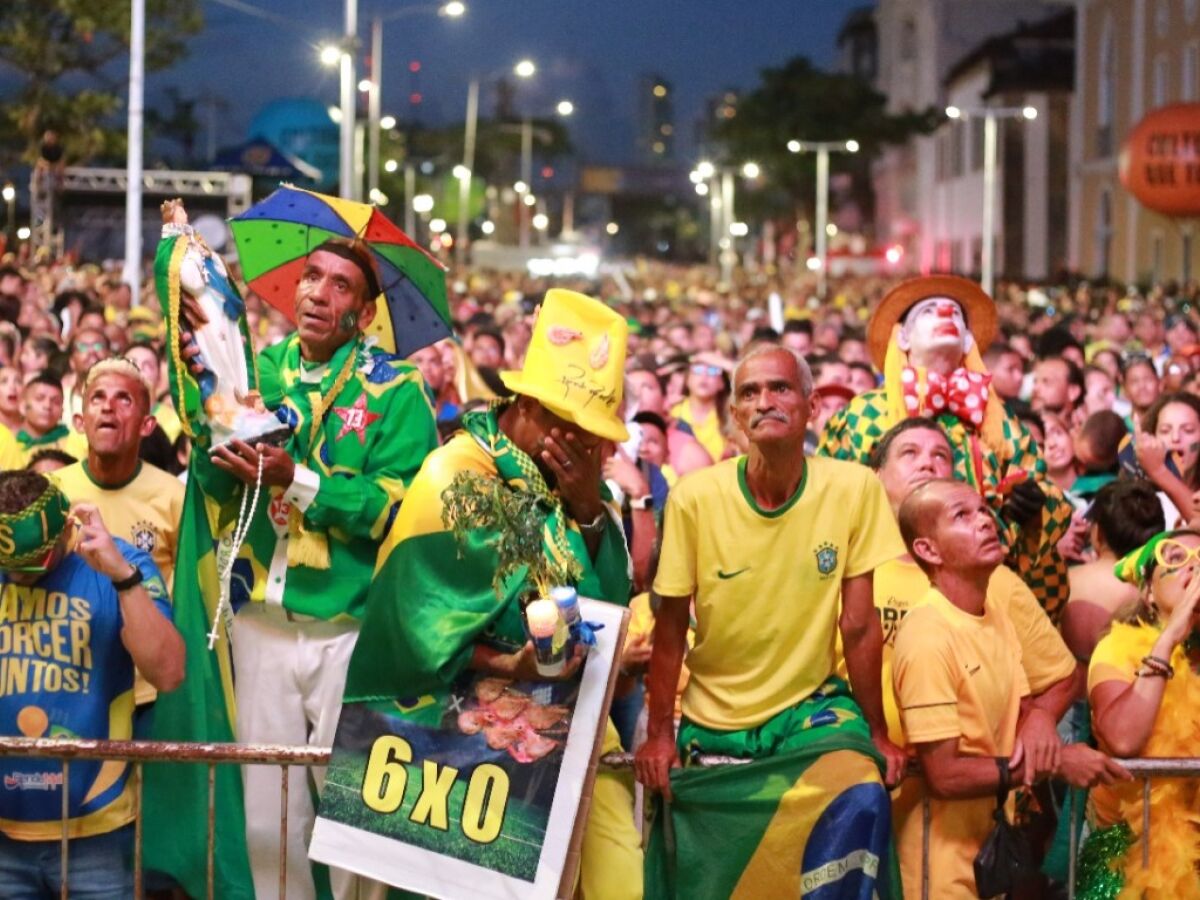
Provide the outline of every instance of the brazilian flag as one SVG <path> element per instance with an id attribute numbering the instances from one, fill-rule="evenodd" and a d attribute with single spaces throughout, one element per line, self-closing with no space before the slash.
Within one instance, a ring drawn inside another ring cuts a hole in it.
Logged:
<path id="1" fill-rule="evenodd" d="M 223 627 L 213 651 L 208 648 L 208 637 L 220 591 L 213 539 L 220 519 L 220 508 L 201 488 L 200 478 L 189 478 L 181 520 L 172 597 L 174 622 L 186 646 L 186 675 L 179 689 L 159 696 L 154 706 L 151 736 L 155 741 L 235 742 L 233 686 L 228 640 Z M 192 898 L 207 896 L 207 840 L 208 768 L 206 764 L 148 763 L 144 770 L 144 868 L 172 875 Z M 253 900 L 254 894 L 245 839 L 244 800 L 239 766 L 225 764 L 215 766 L 215 839 L 213 896 L 230 900 Z M 194 436 L 193 455 L 206 452 L 209 440 L 200 415 L 199 388 L 178 355 L 179 266 L 182 245 L 178 237 L 161 241 L 156 260 L 157 289 L 168 321 L 169 366 L 173 400 L 188 434 Z"/>
<path id="2" fill-rule="evenodd" d="M 671 779 L 673 800 L 658 809 L 646 855 L 645 897 L 721 900 L 728 898 L 802 897 L 808 900 L 898 900 L 901 896 L 899 869 L 892 841 L 890 797 L 880 778 L 879 760 L 855 705 L 848 695 L 818 695 L 777 717 L 758 730 L 720 734 L 685 721 L 679 739 L 688 751 L 761 757 L 749 763 L 675 770 Z M 779 734 L 781 721 L 786 721 L 786 734 Z"/>

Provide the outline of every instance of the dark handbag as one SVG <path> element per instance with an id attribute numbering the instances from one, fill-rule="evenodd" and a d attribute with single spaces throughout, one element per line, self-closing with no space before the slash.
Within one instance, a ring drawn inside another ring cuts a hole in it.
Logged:
<path id="1" fill-rule="evenodd" d="M 994 813 L 995 825 L 983 843 L 974 861 L 974 871 L 977 893 L 980 898 L 989 898 L 1006 894 L 1013 890 L 1023 881 L 1036 873 L 1032 852 L 1025 836 L 1008 821 L 1004 808 L 1010 784 L 1007 758 L 997 758 L 996 762 L 1000 772 L 996 809 Z"/>

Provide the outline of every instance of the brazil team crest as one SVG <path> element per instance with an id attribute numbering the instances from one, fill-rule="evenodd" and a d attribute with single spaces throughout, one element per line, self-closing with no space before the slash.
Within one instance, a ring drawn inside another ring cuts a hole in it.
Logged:
<path id="1" fill-rule="evenodd" d="M 818 571 L 823 576 L 827 576 L 831 574 L 836 570 L 838 561 L 838 552 L 836 546 L 829 543 L 824 543 L 817 546 L 815 553 Z"/>
<path id="2" fill-rule="evenodd" d="M 148 522 L 140 521 L 134 525 L 132 532 L 132 542 L 134 546 L 146 553 L 152 554 L 156 545 L 156 536 L 154 526 Z"/>

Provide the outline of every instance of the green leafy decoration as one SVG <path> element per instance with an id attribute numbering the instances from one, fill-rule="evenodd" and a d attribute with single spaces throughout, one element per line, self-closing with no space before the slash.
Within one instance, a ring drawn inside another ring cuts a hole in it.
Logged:
<path id="1" fill-rule="evenodd" d="M 466 544 L 470 532 L 481 531 L 495 535 L 484 541 L 497 552 L 498 561 L 491 586 L 499 599 L 503 596 L 505 582 L 525 570 L 525 576 L 543 597 L 555 586 L 574 583 L 582 576 L 582 569 L 571 555 L 565 567 L 558 564 L 547 554 L 544 545 L 544 534 L 548 514 L 534 493 L 512 489 L 499 479 L 464 471 L 457 473 L 451 483 L 442 493 L 442 520 L 445 527 L 451 530 L 461 550 Z"/>

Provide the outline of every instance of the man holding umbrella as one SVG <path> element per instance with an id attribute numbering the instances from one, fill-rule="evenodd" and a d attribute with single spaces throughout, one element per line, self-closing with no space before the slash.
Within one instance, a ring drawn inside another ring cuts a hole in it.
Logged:
<path id="1" fill-rule="evenodd" d="M 436 425 L 417 368 L 376 348 L 363 334 L 375 318 L 381 268 L 372 249 L 362 239 L 327 238 L 293 267 L 295 333 L 258 356 L 262 400 L 292 429 L 284 447 L 230 440 L 210 452 L 195 452 L 191 469 L 219 523 L 227 525 L 238 512 L 238 498 L 262 485 L 232 575 L 230 590 L 238 741 L 259 743 L 331 745 L 350 656 L 356 641 L 378 550 L 413 476 L 437 441 Z M 268 896 L 279 890 L 279 776 L 272 766 L 244 768 L 247 843 L 257 896 Z M 302 780 L 305 769 L 296 767 L 288 796 L 287 881 L 289 897 L 313 897 L 316 891 L 304 848 L 315 817 L 311 795 Z M 201 311 L 180 295 L 185 328 L 202 326 Z M 341 873 L 333 873 L 333 889 L 338 892 Z"/>

